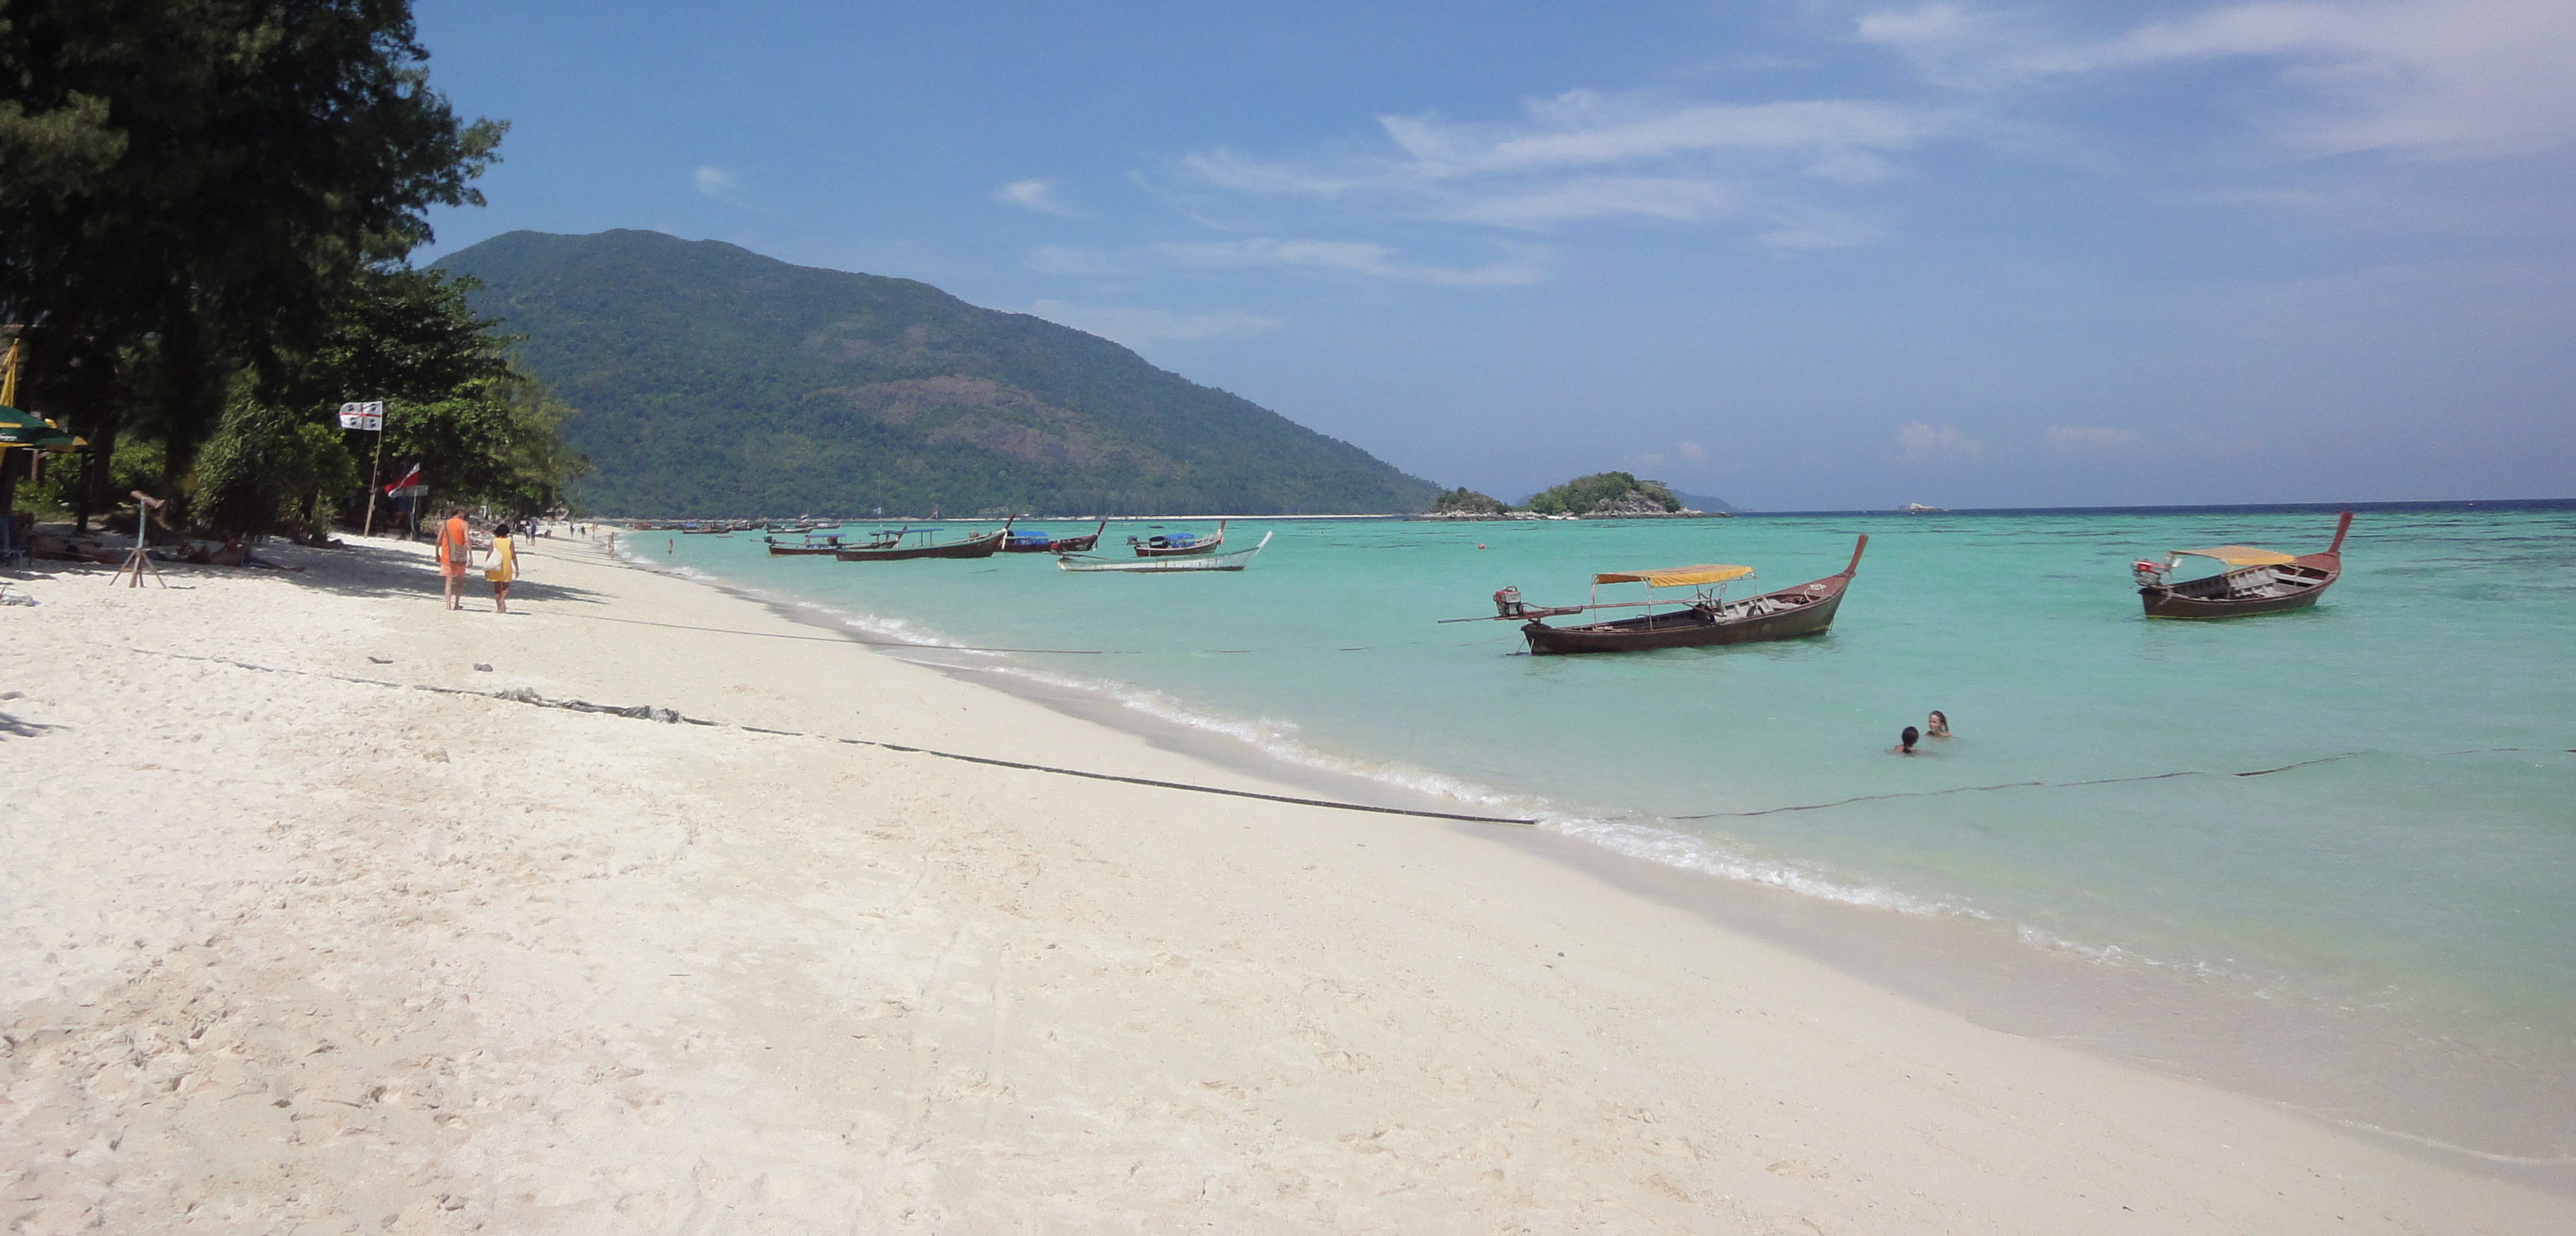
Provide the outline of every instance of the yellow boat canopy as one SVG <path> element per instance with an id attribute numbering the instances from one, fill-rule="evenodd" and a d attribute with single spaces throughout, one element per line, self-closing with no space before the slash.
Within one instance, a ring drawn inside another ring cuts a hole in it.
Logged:
<path id="1" fill-rule="evenodd" d="M 1725 582 L 1751 575 L 1752 567 L 1714 564 L 1702 564 L 1682 567 L 1597 574 L 1593 582 L 1599 584 L 1642 582 L 1652 587 L 1699 586 Z"/>
<path id="2" fill-rule="evenodd" d="M 2239 545 L 2228 545 L 2201 549 L 2176 550 L 2175 554 L 2216 559 L 2230 566 L 2241 567 L 2290 564 L 2296 560 L 2293 556 L 2255 547 Z"/>

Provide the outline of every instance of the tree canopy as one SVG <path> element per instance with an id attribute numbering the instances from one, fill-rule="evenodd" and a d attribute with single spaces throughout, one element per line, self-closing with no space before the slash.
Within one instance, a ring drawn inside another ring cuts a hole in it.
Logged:
<path id="1" fill-rule="evenodd" d="M 1541 514 L 1592 514 L 1619 511 L 1647 511 L 1676 512 L 1683 506 L 1660 481 L 1642 481 L 1629 472 L 1615 471 L 1584 475 L 1534 495 L 1526 508 Z"/>
<path id="2" fill-rule="evenodd" d="M 370 285 L 430 235 L 429 208 L 482 203 L 471 182 L 493 161 L 504 124 L 462 120 L 430 85 L 408 0 L 0 0 L 0 265 L 0 317 L 28 325 L 30 385 L 105 452 L 126 432 L 158 440 L 172 488 L 220 424 L 228 434 L 254 404 L 296 421 L 314 418 L 314 396 L 340 362 L 326 355 L 343 313 L 370 313 Z M 399 351 L 406 331 L 382 324 L 365 334 Z M 245 420 L 237 428 L 272 446 L 286 441 Z"/>

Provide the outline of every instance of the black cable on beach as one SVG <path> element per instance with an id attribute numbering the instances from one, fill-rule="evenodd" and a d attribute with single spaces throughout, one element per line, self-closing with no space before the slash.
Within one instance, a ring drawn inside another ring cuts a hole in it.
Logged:
<path id="1" fill-rule="evenodd" d="M 778 736 L 801 737 L 996 767 L 1150 787 L 1337 810 L 1476 823 L 1535 827 L 1537 820 L 1475 815 L 1307 798 L 1057 767 L 878 741 L 726 723 L 684 716 L 674 710 L 647 705 L 625 706 L 604 705 L 580 700 L 550 700 L 525 687 L 494 691 L 403 683 L 328 672 L 265 666 L 228 658 L 133 648 L 133 652 L 230 666 L 254 671 L 331 679 L 364 685 L 486 698 L 512 703 L 673 723 L 735 729 Z"/>

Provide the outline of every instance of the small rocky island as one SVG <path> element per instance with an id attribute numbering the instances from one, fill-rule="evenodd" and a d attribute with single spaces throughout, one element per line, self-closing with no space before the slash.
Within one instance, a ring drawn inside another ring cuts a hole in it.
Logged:
<path id="1" fill-rule="evenodd" d="M 1732 512 L 1698 510 L 1686 505 L 1661 481 L 1640 479 L 1622 470 L 1585 475 L 1536 494 L 1517 507 L 1464 487 L 1441 493 L 1423 518 L 1451 520 L 1536 519 L 1614 519 L 1727 518 Z"/>

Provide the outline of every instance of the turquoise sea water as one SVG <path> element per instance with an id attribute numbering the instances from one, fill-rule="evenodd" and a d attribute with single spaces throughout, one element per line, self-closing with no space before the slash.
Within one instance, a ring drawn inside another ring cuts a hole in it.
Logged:
<path id="1" fill-rule="evenodd" d="M 2316 511 L 1764 516 L 1721 521 L 1490 523 L 1236 521 L 1230 540 L 1278 534 L 1249 572 L 1179 576 L 1068 575 L 1042 555 L 888 565 L 766 556 L 757 537 L 629 536 L 643 555 L 827 610 L 875 633 L 978 646 L 1098 651 L 1106 655 L 997 654 L 976 662 L 991 671 L 1072 683 L 1294 759 L 1545 817 L 1550 828 L 1719 879 L 1763 881 L 1822 898 L 1975 922 L 2039 948 L 2215 976 L 2252 992 L 2366 1009 L 2576 1062 L 2576 753 L 2576 503 L 2553 508 L 2364 510 L 2353 527 L 2343 581 L 2309 612 L 2212 624 L 2143 620 L 2127 564 L 2170 548 L 2238 541 L 2302 553 L 2324 548 L 2334 516 Z M 1487 612 L 1495 588 L 1517 584 L 1532 602 L 1579 601 L 1591 572 L 1715 561 L 1751 565 L 1763 590 L 1839 571 L 1861 532 L 1871 544 L 1832 632 L 1802 641 L 1618 656 L 1529 658 L 1511 623 L 1435 624 Z M 1946 710 L 1958 736 L 1911 760 L 1886 755 L 1900 727 Z M 1106 544 L 1145 528 L 1112 523 Z"/>

